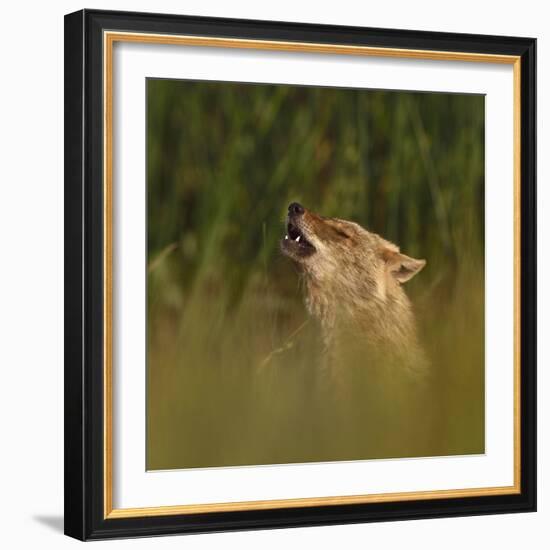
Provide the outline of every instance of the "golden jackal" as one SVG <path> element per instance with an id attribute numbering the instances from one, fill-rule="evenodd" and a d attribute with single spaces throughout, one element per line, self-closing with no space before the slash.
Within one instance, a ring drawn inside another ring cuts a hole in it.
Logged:
<path id="1" fill-rule="evenodd" d="M 417 371 L 427 364 L 423 351 L 418 342 L 414 317 L 411 304 L 401 284 L 408 281 L 426 265 L 426 261 L 413 258 L 401 253 L 396 245 L 352 222 L 334 218 L 327 218 L 314 213 L 297 203 L 291 203 L 288 209 L 287 232 L 281 243 L 282 252 L 296 262 L 303 274 L 307 310 L 320 322 L 327 355 L 331 362 L 353 359 L 367 363 L 401 365 Z"/>

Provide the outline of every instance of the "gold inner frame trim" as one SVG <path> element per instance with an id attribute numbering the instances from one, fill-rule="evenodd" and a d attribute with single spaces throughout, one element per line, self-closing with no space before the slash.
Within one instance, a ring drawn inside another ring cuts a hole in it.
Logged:
<path id="1" fill-rule="evenodd" d="M 259 510 L 368 503 L 374 503 L 517 494 L 521 492 L 520 415 L 520 297 L 520 224 L 521 220 L 520 199 L 521 177 L 521 61 L 520 56 L 391 48 L 261 40 L 104 31 L 103 46 L 104 96 L 103 100 L 104 116 L 104 368 L 104 518 L 109 519 L 236 511 Z M 510 486 L 473 488 L 374 494 L 299 498 L 152 507 L 113 509 L 113 447 L 112 442 L 113 408 L 112 311 L 113 197 L 113 47 L 116 42 L 250 49 L 293 52 L 367 56 L 430 60 L 509 64 L 513 66 L 514 139 L 514 366 L 513 428 L 514 438 L 514 484 Z"/>

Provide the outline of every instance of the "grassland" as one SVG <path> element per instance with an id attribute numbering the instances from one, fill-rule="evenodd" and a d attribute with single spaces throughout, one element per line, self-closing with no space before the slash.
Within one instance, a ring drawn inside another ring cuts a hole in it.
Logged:
<path id="1" fill-rule="evenodd" d="M 158 469 L 478 453 L 484 451 L 484 98 L 480 96 L 157 80 L 147 83 L 148 355 L 147 468 Z M 343 396 L 322 385 L 316 367 L 319 350 L 317 328 L 307 319 L 296 269 L 278 252 L 286 206 L 295 200 L 323 214 L 354 220 L 400 245 L 405 254 L 428 259 L 428 266 L 407 287 L 416 310 L 423 341 L 432 363 L 429 381 L 420 390 L 357 362 L 344 369 L 354 391 Z"/>

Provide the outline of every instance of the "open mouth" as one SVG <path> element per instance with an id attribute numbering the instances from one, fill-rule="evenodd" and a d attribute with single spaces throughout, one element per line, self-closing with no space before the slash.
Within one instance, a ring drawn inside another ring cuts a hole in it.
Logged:
<path id="1" fill-rule="evenodd" d="M 296 225 L 289 221 L 287 225 L 287 233 L 284 238 L 284 246 L 291 246 L 298 252 L 303 254 L 307 254 L 311 253 L 315 251 L 315 247 L 307 240 L 302 232 Z"/>

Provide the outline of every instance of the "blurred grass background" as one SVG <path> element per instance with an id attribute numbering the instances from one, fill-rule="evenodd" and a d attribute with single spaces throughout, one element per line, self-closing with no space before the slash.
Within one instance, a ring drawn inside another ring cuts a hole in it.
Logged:
<path id="1" fill-rule="evenodd" d="M 484 96 L 148 79 L 147 84 L 147 219 L 148 277 L 147 469 L 159 469 L 480 453 L 484 452 Z M 421 336 L 432 363 L 429 383 L 420 394 L 407 383 L 382 375 L 365 365 L 350 365 L 346 372 L 354 391 L 343 396 L 322 387 L 318 378 L 319 343 L 315 326 L 307 321 L 296 268 L 278 251 L 287 205 L 295 200 L 322 214 L 353 220 L 397 243 L 406 254 L 429 260 L 426 268 L 406 287 L 417 312 Z"/>

